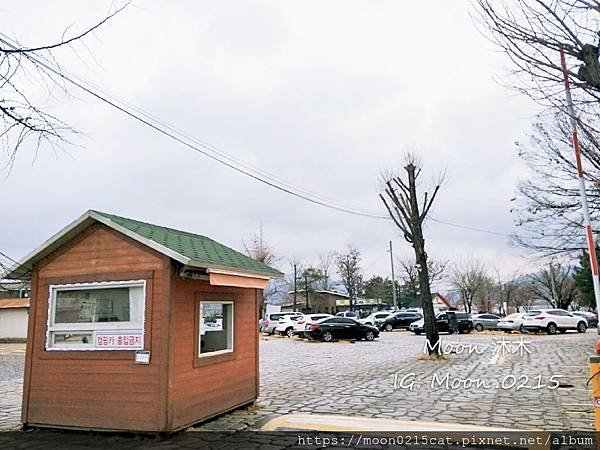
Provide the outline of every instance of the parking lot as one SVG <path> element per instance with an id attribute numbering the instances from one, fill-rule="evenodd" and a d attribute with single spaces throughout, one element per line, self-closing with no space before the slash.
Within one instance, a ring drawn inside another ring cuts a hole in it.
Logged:
<path id="1" fill-rule="evenodd" d="M 260 342 L 261 362 L 261 395 L 256 405 L 230 413 L 210 422 L 197 426 L 196 430 L 256 430 L 270 419 L 288 413 L 334 414 L 365 417 L 446 422 L 520 429 L 593 430 L 594 419 L 590 389 L 585 385 L 588 378 L 587 360 L 596 340 L 596 329 L 583 334 L 573 333 L 552 336 L 491 333 L 472 333 L 468 335 L 441 335 L 448 353 L 445 360 L 432 361 L 418 358 L 422 354 L 425 338 L 405 331 L 385 332 L 374 342 L 358 341 L 354 343 L 347 341 L 328 343 L 302 341 L 298 338 L 276 337 L 262 337 Z M 0 352 L 0 427 L 6 430 L 18 425 L 22 384 L 23 354 L 12 351 Z M 552 389 L 555 380 L 560 387 Z"/>

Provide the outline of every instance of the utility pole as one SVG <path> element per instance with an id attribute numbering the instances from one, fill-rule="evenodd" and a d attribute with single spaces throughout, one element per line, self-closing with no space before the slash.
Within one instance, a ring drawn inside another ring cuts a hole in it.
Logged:
<path id="1" fill-rule="evenodd" d="M 394 266 L 393 253 L 392 242 L 390 239 L 389 244 L 390 259 L 391 267 L 391 274 L 392 288 L 393 302 L 394 310 L 396 310 L 397 306 L 397 298 L 395 281 Z"/>
<path id="2" fill-rule="evenodd" d="M 293 311 L 296 311 L 297 303 L 297 265 L 295 261 L 294 260 L 293 267 Z"/>
<path id="3" fill-rule="evenodd" d="M 570 89 L 568 70 L 567 69 L 564 50 L 561 46 L 560 52 L 561 64 L 563 72 L 564 85 L 572 134 L 572 141 L 578 174 L 583 216 L 591 268 L 595 297 L 596 311 L 599 312 L 598 306 L 600 305 L 600 281 L 597 258 L 595 248 L 587 198 L 585 182 L 580 149 L 577 131 L 577 122 Z M 597 331 L 600 335 L 600 326 Z"/>
<path id="4" fill-rule="evenodd" d="M 554 301 L 555 307 L 557 308 L 559 307 L 558 302 L 558 298 L 556 290 L 555 280 L 554 267 L 552 259 L 550 262 L 550 271 L 549 273 L 552 292 L 552 296 Z"/>
<path id="5" fill-rule="evenodd" d="M 307 314 L 309 311 L 309 295 L 308 276 L 306 272 L 304 273 L 305 289 L 306 304 Z"/>

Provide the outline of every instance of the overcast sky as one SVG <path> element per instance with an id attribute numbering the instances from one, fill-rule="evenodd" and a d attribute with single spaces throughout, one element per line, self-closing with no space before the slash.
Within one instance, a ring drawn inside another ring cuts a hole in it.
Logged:
<path id="1" fill-rule="evenodd" d="M 232 155 L 289 181 L 354 208 L 382 214 L 386 213 L 377 195 L 381 170 L 401 167 L 403 153 L 408 149 L 422 155 L 425 183 L 445 169 L 448 178 L 432 214 L 437 219 L 507 233 L 514 231 L 510 208 L 516 182 L 527 174 L 515 151 L 513 141 L 524 139 L 536 109 L 529 101 L 497 83 L 509 68 L 505 59 L 478 33 L 470 17 L 470 2 L 461 0 L 420 2 L 378 1 L 137 1 L 80 46 L 54 54 L 66 69 Z M 1 185 L 0 250 L 16 258 L 24 255 L 90 208 L 203 234 L 238 249 L 262 222 L 266 239 L 282 257 L 316 262 L 317 254 L 333 250 L 344 251 L 348 243 L 362 250 L 364 274 L 389 274 L 388 240 L 393 239 L 398 256 L 412 251 L 390 222 L 353 216 L 304 202 L 236 173 L 147 128 L 84 93 L 73 89 L 71 98 L 59 92 L 51 99 L 39 84 L 31 92 L 33 97 L 84 134 L 74 139 L 77 145 L 55 153 L 42 147 L 36 160 L 31 147 L 22 150 L 9 177 Z M 3 31 L 29 47 L 56 41 L 68 25 L 74 33 L 104 16 L 112 3 L 100 1 L 36 2 L 35 9 L 27 2 L 6 2 L 2 10 Z M 429 256 L 459 260 L 471 254 L 506 273 L 532 266 L 519 249 L 509 247 L 508 239 L 430 223 L 425 231 Z M 279 268 L 289 269 L 284 258 Z"/>

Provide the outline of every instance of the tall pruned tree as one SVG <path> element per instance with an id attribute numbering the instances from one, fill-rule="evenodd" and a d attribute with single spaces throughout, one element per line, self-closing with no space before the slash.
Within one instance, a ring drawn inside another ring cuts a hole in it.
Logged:
<path id="1" fill-rule="evenodd" d="M 388 213 L 402 234 L 405 240 L 413 247 L 419 282 L 419 288 L 424 318 L 424 327 L 429 346 L 427 347 L 430 354 L 439 354 L 439 336 L 435 321 L 428 267 L 428 257 L 425 247 L 425 240 L 423 232 L 423 224 L 428 215 L 441 187 L 441 178 L 433 187 L 431 191 L 425 191 L 421 196 L 418 192 L 418 180 L 422 170 L 422 164 L 415 155 L 407 154 L 404 169 L 404 174 L 383 174 L 383 192 L 379 195 Z"/>
<path id="2" fill-rule="evenodd" d="M 337 271 L 346 290 L 349 296 L 349 309 L 352 310 L 355 304 L 358 296 L 362 294 L 363 284 L 363 279 L 362 270 L 360 266 L 361 256 L 359 250 L 348 245 L 347 253 L 339 254 L 337 255 L 336 260 Z"/>

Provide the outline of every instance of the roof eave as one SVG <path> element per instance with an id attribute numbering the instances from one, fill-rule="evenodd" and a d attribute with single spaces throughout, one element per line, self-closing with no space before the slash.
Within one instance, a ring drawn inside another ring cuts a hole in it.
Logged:
<path id="1" fill-rule="evenodd" d="M 17 263 L 12 266 L 1 278 L 16 279 L 23 279 L 27 277 L 28 272 L 32 270 L 32 265 L 68 241 L 73 233 L 77 233 L 90 226 L 86 223 L 90 218 L 90 210 L 52 236 L 34 250 L 24 257 Z"/>
<path id="2" fill-rule="evenodd" d="M 222 271 L 233 274 L 238 274 L 246 276 L 255 276 L 263 278 L 279 278 L 283 277 L 283 273 L 276 271 L 271 272 L 269 271 L 264 271 L 247 269 L 230 266 L 214 264 L 191 260 L 187 265 L 192 266 L 190 267 L 204 268 L 209 271 Z"/>
<path id="3" fill-rule="evenodd" d="M 185 265 L 191 265 L 191 259 L 184 256 L 177 252 L 150 239 L 144 237 L 115 222 L 110 219 L 99 214 L 94 211 L 88 211 L 88 213 L 92 218 L 101 223 L 155 250 L 160 253 L 165 255 Z"/>
<path id="4" fill-rule="evenodd" d="M 24 279 L 32 269 L 34 264 L 67 242 L 76 234 L 82 231 L 91 225 L 93 221 L 101 223 L 110 228 L 150 248 L 186 266 L 240 273 L 247 275 L 252 275 L 260 277 L 279 278 L 284 274 L 278 271 L 256 271 L 228 266 L 207 263 L 193 260 L 171 249 L 141 235 L 92 210 L 88 210 L 87 212 L 52 236 L 13 266 L 0 278 L 17 279 Z"/>
<path id="5" fill-rule="evenodd" d="M 70 240 L 76 234 L 87 228 L 95 221 L 103 224 L 110 228 L 135 240 L 165 255 L 186 265 L 190 264 L 190 259 L 170 249 L 140 235 L 91 210 L 89 210 L 77 219 L 56 233 L 10 268 L 1 278 L 18 279 L 24 279 L 32 269 L 34 264 Z"/>

